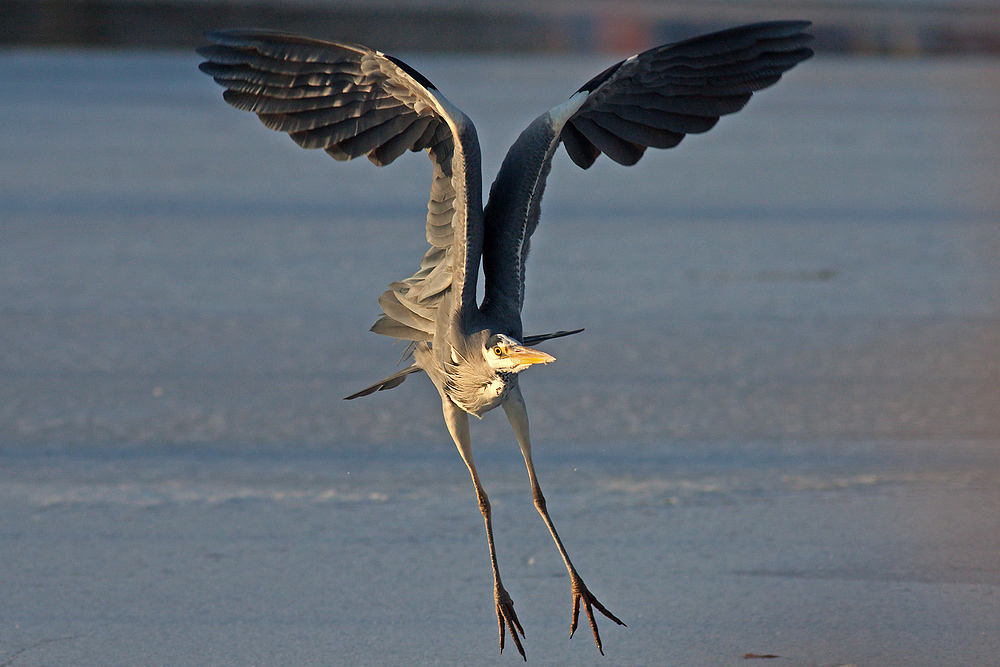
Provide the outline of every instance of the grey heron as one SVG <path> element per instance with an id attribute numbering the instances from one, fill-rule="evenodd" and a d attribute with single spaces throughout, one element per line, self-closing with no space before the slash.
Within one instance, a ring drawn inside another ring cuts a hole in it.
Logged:
<path id="1" fill-rule="evenodd" d="M 647 148 L 673 148 L 686 134 L 708 132 L 722 116 L 741 110 L 755 92 L 775 84 L 786 71 L 811 55 L 806 21 L 775 21 L 742 26 L 654 48 L 616 63 L 586 83 L 565 102 L 540 115 L 520 135 L 506 155 L 483 208 L 479 142 L 473 122 L 445 98 L 429 80 L 401 60 L 363 46 L 253 30 L 228 30 L 209 33 L 211 44 L 197 50 L 206 60 L 199 67 L 225 88 L 224 99 L 234 107 L 252 112 L 269 128 L 287 133 L 303 148 L 322 149 L 339 161 L 366 155 L 377 167 L 389 164 L 405 152 L 426 150 L 434 168 L 425 234 L 430 245 L 413 276 L 391 284 L 378 300 L 383 312 L 371 331 L 410 342 L 413 364 L 347 399 L 397 387 L 413 372 L 425 371 L 440 394 L 445 423 L 470 473 L 485 524 L 494 581 L 494 595 L 501 653 L 508 629 L 522 658 L 524 632 L 501 578 L 493 536 L 490 502 L 474 465 L 468 415 L 480 416 L 500 405 L 508 417 L 525 462 L 533 500 L 569 573 L 572 597 L 571 637 L 577 628 L 581 603 L 600 653 L 604 653 L 593 609 L 620 625 L 625 625 L 590 592 L 573 564 L 552 522 L 533 466 L 527 411 L 518 383 L 519 374 L 532 365 L 549 363 L 555 358 L 530 346 L 580 330 L 524 337 L 521 320 L 526 261 L 552 159 L 560 143 L 576 165 L 587 170 L 602 153 L 623 166 L 637 164 Z M 485 283 L 483 301 L 477 304 L 477 285 L 481 264 Z"/>

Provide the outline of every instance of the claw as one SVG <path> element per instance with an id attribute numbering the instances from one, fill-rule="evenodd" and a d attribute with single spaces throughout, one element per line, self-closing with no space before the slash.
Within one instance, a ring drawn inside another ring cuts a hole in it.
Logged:
<path id="1" fill-rule="evenodd" d="M 495 590 L 496 613 L 498 618 L 500 650 L 502 654 L 505 644 L 505 630 L 509 628 L 511 636 L 521 657 L 526 661 L 526 655 L 519 637 L 524 637 L 524 632 L 515 612 L 511 598 L 504 588 L 498 585 Z"/>
<path id="2" fill-rule="evenodd" d="M 597 599 L 586 587 L 582 579 L 577 574 L 573 578 L 572 590 L 573 594 L 573 607 L 570 638 L 574 635 L 578 625 L 578 619 L 581 600 L 584 605 L 584 609 L 597 645 L 599 652 L 604 655 L 597 624 L 592 609 L 594 607 L 609 619 L 622 626 L 626 625 L 605 607 Z"/>

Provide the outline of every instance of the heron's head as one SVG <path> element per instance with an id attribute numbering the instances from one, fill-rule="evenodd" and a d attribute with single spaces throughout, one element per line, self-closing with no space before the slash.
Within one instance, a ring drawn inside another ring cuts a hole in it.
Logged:
<path id="1" fill-rule="evenodd" d="M 494 334 L 488 338 L 482 351 L 488 365 L 495 371 L 499 373 L 518 373 L 532 365 L 540 363 L 544 364 L 554 361 L 554 357 L 544 352 L 524 346 L 512 338 L 503 334 Z"/>
<path id="2" fill-rule="evenodd" d="M 464 354 L 453 348 L 451 363 L 446 363 L 443 368 L 445 376 L 444 391 L 451 400 L 467 412 L 478 417 L 501 404 L 516 385 L 517 375 L 531 365 L 554 361 L 554 357 L 543 352 L 523 346 L 516 340 L 504 334 L 495 334 L 487 329 L 474 333 L 461 341 L 465 346 Z"/>

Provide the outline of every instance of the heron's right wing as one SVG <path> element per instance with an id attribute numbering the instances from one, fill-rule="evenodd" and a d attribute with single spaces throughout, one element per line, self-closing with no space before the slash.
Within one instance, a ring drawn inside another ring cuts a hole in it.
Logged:
<path id="1" fill-rule="evenodd" d="M 432 340 L 438 319 L 450 321 L 455 309 L 474 308 L 482 239 L 482 217 L 479 145 L 472 122 L 445 99 L 427 79 L 401 61 L 360 45 L 319 41 L 285 34 L 231 29 L 207 34 L 213 44 L 197 49 L 207 60 L 199 67 L 225 88 L 224 99 L 236 108 L 254 112 L 267 127 L 288 133 L 302 148 L 320 148 L 339 161 L 366 155 L 377 166 L 389 164 L 406 151 L 427 151 L 433 163 L 434 173 L 426 223 L 427 240 L 431 245 L 414 276 L 394 284 L 378 299 L 385 315 L 374 324 L 373 331 L 407 340 Z M 443 302 L 451 312 L 439 319 L 437 311 Z M 445 299 L 454 287 L 457 297 Z"/>
<path id="2" fill-rule="evenodd" d="M 483 308 L 506 314 L 521 312 L 524 292 L 524 272 L 530 237 L 538 223 L 541 199 L 556 148 L 563 142 L 572 161 L 585 170 L 603 153 L 619 164 L 629 166 L 639 161 L 647 147 L 673 148 L 689 133 L 708 132 L 722 116 L 740 111 L 755 92 L 775 84 L 784 72 L 813 54 L 806 46 L 812 37 L 804 32 L 808 21 L 779 21 L 742 26 L 651 49 L 617 63 L 589 81 L 566 102 L 537 118 L 512 145 L 492 186 L 485 214 L 483 261 L 486 291 Z"/>

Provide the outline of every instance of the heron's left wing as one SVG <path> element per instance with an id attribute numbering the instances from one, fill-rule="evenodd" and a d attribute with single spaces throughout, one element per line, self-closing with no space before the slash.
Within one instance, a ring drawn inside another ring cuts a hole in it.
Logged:
<path id="1" fill-rule="evenodd" d="M 741 110 L 755 92 L 775 84 L 784 72 L 813 54 L 806 46 L 811 37 L 803 31 L 810 23 L 802 21 L 778 21 L 743 26 L 657 47 L 615 64 L 585 84 L 568 101 L 540 116 L 522 133 L 510 149 L 493 184 L 485 212 L 483 254 L 485 297 L 482 309 L 507 314 L 520 311 L 523 304 L 524 273 L 530 237 L 538 223 L 542 195 L 555 151 L 562 142 L 573 162 L 587 170 L 602 152 L 623 166 L 637 163 L 647 148 L 673 148 L 689 133 L 707 132 L 723 116 Z"/>
<path id="2" fill-rule="evenodd" d="M 385 314 L 373 327 L 373 331 L 401 339 L 430 341 L 441 322 L 446 328 L 457 313 L 474 308 L 482 237 L 482 216 L 479 145 L 471 120 L 451 105 L 426 78 L 398 59 L 360 45 L 322 41 L 291 35 L 250 30 L 224 30 L 207 34 L 213 44 L 197 49 L 207 60 L 199 66 L 225 88 L 224 99 L 237 108 L 254 112 L 268 128 L 285 132 L 302 147 L 322 149 L 339 161 L 366 155 L 378 167 L 391 163 L 404 152 L 426 150 L 433 164 L 434 173 L 426 222 L 426 237 L 431 246 L 413 277 L 392 284 L 378 300 Z M 449 311 L 439 316 L 441 306 Z"/>

